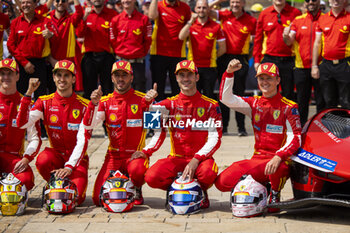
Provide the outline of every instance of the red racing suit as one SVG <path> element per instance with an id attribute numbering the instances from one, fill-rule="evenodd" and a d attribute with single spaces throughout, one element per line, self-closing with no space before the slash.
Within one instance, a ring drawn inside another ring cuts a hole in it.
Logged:
<path id="1" fill-rule="evenodd" d="M 84 124 L 87 129 L 92 129 L 101 122 L 105 121 L 110 143 L 105 158 L 105 160 L 95 182 L 93 194 L 93 200 L 95 205 L 99 206 L 99 195 L 102 186 L 110 174 L 110 170 L 119 170 L 124 174 L 128 174 L 133 183 L 137 187 L 141 187 L 144 183 L 144 175 L 149 165 L 149 160 L 141 158 L 130 161 L 130 157 L 135 151 L 139 151 L 144 147 L 145 143 L 146 131 L 143 127 L 143 112 L 147 110 L 151 102 L 147 102 L 144 97 L 146 95 L 131 88 L 126 94 L 119 94 L 115 92 L 101 98 L 97 112 L 96 109 L 98 107 L 90 103 L 84 119 Z"/>
<path id="2" fill-rule="evenodd" d="M 248 116 L 252 119 L 252 123 L 255 137 L 254 156 L 249 160 L 245 160 L 236 162 L 222 172 L 218 177 L 215 184 L 218 189 L 222 191 L 230 191 L 238 182 L 242 175 L 249 174 L 257 181 L 264 184 L 270 180 L 273 191 L 280 191 L 284 185 L 289 176 L 289 167 L 288 165 L 289 157 L 294 154 L 301 145 L 301 127 L 297 104 L 281 96 L 279 93 L 270 99 L 262 96 L 246 97 L 237 96 L 232 94 L 233 80 L 233 73 L 224 72 L 220 88 L 220 100 L 227 106 Z M 268 176 L 264 174 L 266 165 L 275 155 L 279 156 L 283 160 L 275 173 Z"/>
<path id="3" fill-rule="evenodd" d="M 145 176 L 145 180 L 150 187 L 166 190 L 172 183 L 178 172 L 182 172 L 191 159 L 196 157 L 200 162 L 196 170 L 195 175 L 203 190 L 206 190 L 213 184 L 218 172 L 218 168 L 212 156 L 221 145 L 222 129 L 221 112 L 217 101 L 209 98 L 197 92 L 194 96 L 187 96 L 182 93 L 173 97 L 164 100 L 152 106 L 153 109 L 161 110 L 163 114 L 162 130 L 156 132 L 150 143 L 142 150 L 146 155 L 151 156 L 162 144 L 166 136 L 166 132 L 165 127 L 169 129 L 171 144 L 171 151 L 167 158 L 158 160 L 147 172 Z M 168 119 L 165 118 L 167 114 Z"/>
<path id="4" fill-rule="evenodd" d="M 86 130 L 85 127 L 79 127 L 82 121 L 88 105 L 89 101 L 73 93 L 71 97 L 66 98 L 61 96 L 56 92 L 52 94 L 39 97 L 32 108 L 29 113 L 31 97 L 23 97 L 17 119 L 19 127 L 25 128 L 30 126 L 42 119 L 48 135 L 51 148 L 46 147 L 38 156 L 36 163 L 36 167 L 43 178 L 48 182 L 50 178 L 50 174 L 52 170 L 59 169 L 64 167 L 72 169 L 72 173 L 69 177 L 77 186 L 79 196 L 78 201 L 79 205 L 85 200 L 86 194 L 86 190 L 88 179 L 88 169 L 89 159 L 86 153 L 88 142 L 91 136 L 91 131 Z"/>
<path id="5" fill-rule="evenodd" d="M 32 161 L 38 152 L 41 144 L 40 135 L 40 128 L 39 124 L 32 125 L 27 131 L 27 139 L 29 143 L 25 152 L 24 151 L 25 134 L 26 130 L 24 129 L 20 129 L 17 124 L 16 118 L 21 100 L 22 96 L 19 92 L 9 95 L 5 95 L 0 92 L 0 172 L 10 173 L 11 172 L 24 184 L 28 190 L 32 189 L 34 185 L 34 175 L 32 170 L 29 165 L 23 173 L 16 174 L 12 172 L 17 162 L 18 162 L 24 157 L 31 161 Z"/>

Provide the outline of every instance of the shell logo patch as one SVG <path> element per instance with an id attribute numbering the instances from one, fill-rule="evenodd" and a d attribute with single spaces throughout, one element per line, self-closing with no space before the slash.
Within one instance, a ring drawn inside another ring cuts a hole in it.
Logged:
<path id="1" fill-rule="evenodd" d="M 273 113 L 273 117 L 275 120 L 279 118 L 280 114 L 280 110 L 275 110 Z"/>
<path id="2" fill-rule="evenodd" d="M 255 122 L 259 122 L 260 120 L 260 115 L 256 113 L 254 116 L 254 118 Z"/>
<path id="3" fill-rule="evenodd" d="M 181 118 L 181 115 L 180 114 L 176 114 L 175 117 L 175 118 L 178 122 Z"/>
<path id="4" fill-rule="evenodd" d="M 58 116 L 53 114 L 53 115 L 50 116 L 50 122 L 55 123 L 57 123 L 58 119 Z"/>
<path id="5" fill-rule="evenodd" d="M 111 113 L 109 117 L 110 121 L 115 122 L 117 119 L 117 117 L 115 113 Z"/>
<path id="6" fill-rule="evenodd" d="M 138 110 L 138 105 L 136 104 L 132 104 L 131 106 L 131 110 L 133 114 L 136 114 Z"/>
<path id="7" fill-rule="evenodd" d="M 204 108 L 200 107 L 201 108 L 197 108 L 197 113 L 199 117 L 202 117 L 203 116 L 205 111 Z"/>
<path id="8" fill-rule="evenodd" d="M 73 109 L 72 114 L 74 119 L 77 119 L 78 118 L 80 114 L 80 110 L 78 109 Z"/>

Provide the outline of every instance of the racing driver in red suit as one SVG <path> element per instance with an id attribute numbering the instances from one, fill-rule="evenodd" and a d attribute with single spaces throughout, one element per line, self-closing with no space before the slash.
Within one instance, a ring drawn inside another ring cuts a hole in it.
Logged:
<path id="1" fill-rule="evenodd" d="M 84 119 L 84 124 L 87 129 L 93 129 L 96 125 L 105 120 L 108 135 L 110 141 L 103 165 L 96 179 L 93 192 L 93 201 L 96 206 L 100 206 L 100 199 L 99 199 L 101 188 L 103 184 L 109 176 L 111 170 L 119 170 L 124 174 L 129 176 L 136 188 L 135 205 L 139 205 L 143 204 L 144 200 L 142 195 L 141 188 L 144 183 L 144 175 L 149 165 L 149 161 L 147 157 L 132 157 L 133 153 L 142 149 L 145 145 L 146 129 L 143 128 L 143 112 L 148 110 L 149 106 L 157 95 L 155 83 L 154 89 L 149 90 L 147 94 L 134 90 L 131 86 L 134 77 L 132 68 L 129 62 L 121 60 L 114 63 L 112 67 L 111 76 L 114 87 L 114 92 L 101 98 L 102 93 L 100 88 L 92 92 L 91 101 Z"/>
<path id="2" fill-rule="evenodd" d="M 167 158 L 158 160 L 146 173 L 145 180 L 150 187 L 168 190 L 178 173 L 182 172 L 183 178 L 189 177 L 189 179 L 196 178 L 204 192 L 204 199 L 200 208 L 208 208 L 210 204 L 207 191 L 213 184 L 217 176 L 218 168 L 212 156 L 221 145 L 222 129 L 221 113 L 218 102 L 205 96 L 198 92 L 196 85 L 199 79 L 198 71 L 193 61 L 185 60 L 177 64 L 175 73 L 177 81 L 181 90 L 179 94 L 152 105 L 152 110 L 159 110 L 159 114 L 163 113 L 163 119 L 166 124 L 161 126 L 162 130 L 157 131 L 148 144 L 142 151 L 137 153 L 150 157 L 162 144 L 166 136 L 166 127 L 169 130 L 171 143 L 171 151 Z M 165 119 L 166 115 L 169 118 Z"/>
<path id="3" fill-rule="evenodd" d="M 57 90 L 55 93 L 39 97 L 29 112 L 31 100 L 31 96 L 40 83 L 30 82 L 26 95 L 22 100 L 17 120 L 19 127 L 26 128 L 32 125 L 42 119 L 49 137 L 50 147 L 46 147 L 37 157 L 36 166 L 42 177 L 48 182 L 53 171 L 56 177 L 60 178 L 69 177 L 72 182 L 77 186 L 78 192 L 78 206 L 84 201 L 86 196 L 86 190 L 88 179 L 88 167 L 89 159 L 86 153 L 88 142 L 91 136 L 91 132 L 79 126 L 82 121 L 88 105 L 89 101 L 79 96 L 73 92 L 73 85 L 76 79 L 75 77 L 76 71 L 74 63 L 68 60 L 61 60 L 56 63 L 53 72 L 53 77 Z"/>
<path id="4" fill-rule="evenodd" d="M 264 63 L 259 66 L 256 75 L 262 96 L 246 97 L 237 96 L 232 93 L 232 89 L 234 81 L 234 77 L 233 73 L 241 68 L 241 63 L 234 58 L 229 64 L 223 76 L 220 88 L 220 100 L 227 106 L 248 116 L 252 119 L 252 123 L 255 137 L 255 146 L 254 154 L 251 159 L 244 160 L 236 162 L 222 172 L 218 177 L 215 183 L 216 187 L 223 192 L 232 190 L 243 175 L 250 175 L 257 181 L 264 184 L 270 181 L 271 183 L 270 203 L 280 202 L 280 192 L 289 176 L 289 157 L 295 153 L 301 144 L 301 127 L 299 114 L 297 104 L 283 97 L 278 91 L 278 86 L 280 82 L 279 72 L 277 66 L 272 63 Z M 280 210 L 270 208 L 268 212 L 276 212 Z"/>

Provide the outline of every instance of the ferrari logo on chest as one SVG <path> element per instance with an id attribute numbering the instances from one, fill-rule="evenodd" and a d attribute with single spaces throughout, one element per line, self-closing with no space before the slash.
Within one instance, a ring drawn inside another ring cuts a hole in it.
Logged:
<path id="1" fill-rule="evenodd" d="M 78 109 L 73 109 L 72 114 L 75 120 L 76 119 L 78 118 L 80 114 L 80 110 Z"/>
<path id="2" fill-rule="evenodd" d="M 275 120 L 279 118 L 280 114 L 280 110 L 275 110 L 273 113 L 273 117 Z"/>
<path id="3" fill-rule="evenodd" d="M 200 107 L 201 108 L 197 108 L 197 113 L 199 117 L 202 117 L 203 116 L 205 111 L 204 108 Z"/>
<path id="4" fill-rule="evenodd" d="M 132 104 L 131 106 L 131 110 L 133 114 L 136 114 L 138 110 L 138 105 L 136 104 Z"/>

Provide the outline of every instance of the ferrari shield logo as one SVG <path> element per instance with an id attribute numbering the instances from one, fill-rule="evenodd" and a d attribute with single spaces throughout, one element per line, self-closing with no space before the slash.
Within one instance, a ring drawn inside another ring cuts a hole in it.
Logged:
<path id="1" fill-rule="evenodd" d="M 136 104 L 132 104 L 131 106 L 131 110 L 133 114 L 136 114 L 138 110 L 138 105 Z"/>
<path id="2" fill-rule="evenodd" d="M 199 117 L 202 117 L 203 116 L 205 111 L 204 108 L 200 107 L 201 108 L 197 108 L 197 113 Z"/>
<path id="3" fill-rule="evenodd" d="M 78 118 L 80 114 L 80 110 L 76 109 L 73 109 L 72 114 L 75 120 L 76 119 Z"/>
<path id="4" fill-rule="evenodd" d="M 246 187 L 245 185 L 242 185 L 239 187 L 240 191 L 244 191 Z"/>
<path id="5" fill-rule="evenodd" d="M 8 185 L 7 188 L 8 191 L 11 191 L 12 190 L 12 186 L 10 185 Z"/>
<path id="6" fill-rule="evenodd" d="M 184 188 L 184 184 L 180 184 L 180 189 L 183 189 Z"/>
<path id="7" fill-rule="evenodd" d="M 273 117 L 275 120 L 279 118 L 278 117 L 280 116 L 280 110 L 275 110 L 273 113 Z"/>
<path id="8" fill-rule="evenodd" d="M 120 181 L 116 181 L 115 184 L 116 187 L 119 188 L 121 184 L 121 182 Z"/>
<path id="9" fill-rule="evenodd" d="M 62 185 L 62 181 L 61 180 L 57 180 L 59 181 L 56 181 L 56 185 L 60 187 Z"/>

